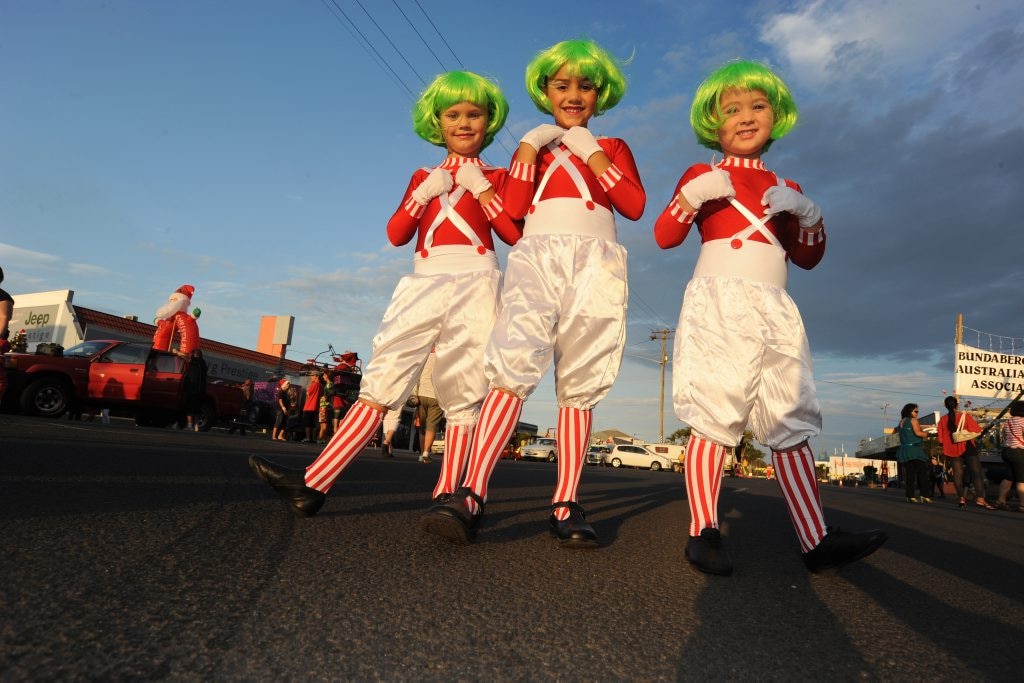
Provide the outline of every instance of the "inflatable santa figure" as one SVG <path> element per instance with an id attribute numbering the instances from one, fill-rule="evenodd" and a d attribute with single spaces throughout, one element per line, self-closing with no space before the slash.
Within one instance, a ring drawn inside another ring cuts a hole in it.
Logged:
<path id="1" fill-rule="evenodd" d="M 177 335 L 179 353 L 188 354 L 199 347 L 199 334 L 196 320 L 197 316 L 193 317 L 188 311 L 195 288 L 191 285 L 185 284 L 180 287 L 170 295 L 167 302 L 156 311 L 156 330 L 153 340 L 153 348 L 161 350 L 170 351 Z"/>

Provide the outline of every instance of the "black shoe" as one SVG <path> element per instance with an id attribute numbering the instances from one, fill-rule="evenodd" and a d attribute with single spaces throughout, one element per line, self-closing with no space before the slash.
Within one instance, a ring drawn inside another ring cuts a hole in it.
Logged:
<path id="1" fill-rule="evenodd" d="M 442 493 L 437 496 L 433 499 L 434 505 L 444 505 L 449 503 L 453 499 L 454 493 Z"/>
<path id="2" fill-rule="evenodd" d="M 880 547 L 888 538 L 887 534 L 880 530 L 872 530 L 864 532 L 847 532 L 829 527 L 826 535 L 814 549 L 803 554 L 803 560 L 808 570 L 813 573 L 819 573 L 840 567 L 868 556 Z"/>
<path id="3" fill-rule="evenodd" d="M 480 526 L 483 515 L 484 505 L 482 498 L 470 489 L 465 487 L 455 492 L 447 503 L 436 504 L 420 519 L 420 526 L 423 531 L 440 537 L 458 544 L 467 545 L 472 543 Z M 476 514 L 471 513 L 466 503 L 466 498 L 472 498 L 478 506 L 478 510 Z"/>
<path id="4" fill-rule="evenodd" d="M 391 445 L 387 443 L 381 443 L 381 456 L 385 458 L 392 457 Z"/>
<path id="5" fill-rule="evenodd" d="M 685 556 L 689 562 L 702 572 L 716 575 L 727 576 L 731 575 L 733 571 L 733 566 L 728 554 L 722 546 L 722 539 L 719 529 L 710 527 L 702 530 L 698 537 L 690 537 L 685 549 Z"/>
<path id="6" fill-rule="evenodd" d="M 269 484 L 279 493 L 296 515 L 307 517 L 315 515 L 323 505 L 327 495 L 305 485 L 305 471 L 283 467 L 257 455 L 252 455 L 249 459 L 249 465 L 259 478 Z"/>
<path id="7" fill-rule="evenodd" d="M 586 520 L 584 510 L 578 503 L 569 501 L 552 504 L 552 512 L 549 518 L 549 528 L 552 535 L 557 537 L 561 546 L 567 548 L 593 548 L 599 545 L 598 537 L 594 529 Z M 571 512 L 566 520 L 557 520 L 555 510 L 562 507 L 568 508 Z"/>

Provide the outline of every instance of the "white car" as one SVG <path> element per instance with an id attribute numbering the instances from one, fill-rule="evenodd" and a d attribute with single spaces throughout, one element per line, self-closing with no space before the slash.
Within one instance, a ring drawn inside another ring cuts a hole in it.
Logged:
<path id="1" fill-rule="evenodd" d="M 542 460 L 554 463 L 557 459 L 557 443 L 556 439 L 543 437 L 535 440 L 521 449 L 521 459 L 527 459 Z"/>
<path id="2" fill-rule="evenodd" d="M 673 465 L 672 460 L 666 456 L 654 453 L 641 446 L 629 445 L 616 445 L 604 457 L 604 463 L 616 468 L 625 466 L 645 468 L 654 471 L 671 470 Z"/>

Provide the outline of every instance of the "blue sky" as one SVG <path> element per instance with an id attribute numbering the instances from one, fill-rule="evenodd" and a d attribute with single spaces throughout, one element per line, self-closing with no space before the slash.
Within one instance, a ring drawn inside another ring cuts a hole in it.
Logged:
<path id="1" fill-rule="evenodd" d="M 907 401 L 934 411 L 952 385 L 954 323 L 961 312 L 968 327 L 1024 345 L 1020 219 L 1024 212 L 1024 93 L 1024 14 L 1015 0 L 961 2 L 953 0 L 737 2 L 443 3 L 424 0 L 175 1 L 0 2 L 0 259 L 11 294 L 69 288 L 79 305 L 147 320 L 179 284 L 193 283 L 202 336 L 253 348 L 261 315 L 293 314 L 297 318 L 290 358 L 304 361 L 331 345 L 369 356 L 371 338 L 398 278 L 411 269 L 411 247 L 390 247 L 384 228 L 415 168 L 440 162 L 443 152 L 413 135 L 408 114 L 415 95 L 438 71 L 463 67 L 497 79 L 512 106 L 506 130 L 483 156 L 506 165 L 521 133 L 546 120 L 524 94 L 522 70 L 534 53 L 563 38 L 590 37 L 625 59 L 629 88 L 622 104 L 590 124 L 595 133 L 623 137 L 633 149 L 649 199 L 643 219 L 619 222 L 620 239 L 629 251 L 630 303 L 627 353 L 616 387 L 595 412 L 595 429 L 616 428 L 652 440 L 659 432 L 660 344 L 650 340 L 652 330 L 672 329 L 699 247 L 693 236 L 675 250 L 659 250 L 651 228 L 684 168 L 711 155 L 695 143 L 687 122 L 691 93 L 708 72 L 729 58 L 754 58 L 772 65 L 793 89 L 802 116 L 796 129 L 764 157 L 768 167 L 798 182 L 823 209 L 830 241 L 825 258 L 814 271 L 791 269 L 789 290 L 806 319 L 825 427 L 813 445 L 820 455 L 877 435 Z M 544 428 L 556 422 L 551 376 L 527 403 L 523 418 Z M 680 427 L 666 397 L 665 434 Z"/>

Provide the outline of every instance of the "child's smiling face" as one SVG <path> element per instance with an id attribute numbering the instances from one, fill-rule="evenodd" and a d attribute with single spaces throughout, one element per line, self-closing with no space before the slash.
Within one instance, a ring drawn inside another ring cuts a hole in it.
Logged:
<path id="1" fill-rule="evenodd" d="M 774 117 L 770 103 L 764 93 L 758 90 L 734 90 L 725 91 L 720 98 L 720 110 L 724 120 L 718 131 L 718 140 L 724 155 L 745 158 L 759 158 L 765 145 L 769 141 L 774 123 Z"/>
<path id="2" fill-rule="evenodd" d="M 475 104 L 468 102 L 463 102 L 447 108 L 439 115 L 439 121 L 447 148 L 450 154 L 463 157 L 474 157 L 478 156 L 485 138 L 488 121 L 488 115 L 487 110 Z"/>
<path id="3" fill-rule="evenodd" d="M 595 85 L 586 77 L 568 75 L 568 69 L 564 66 L 548 80 L 544 90 L 551 105 L 553 116 L 556 124 L 566 130 L 574 126 L 586 127 L 589 121 L 595 113 L 598 93 Z"/>

